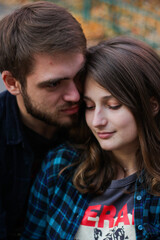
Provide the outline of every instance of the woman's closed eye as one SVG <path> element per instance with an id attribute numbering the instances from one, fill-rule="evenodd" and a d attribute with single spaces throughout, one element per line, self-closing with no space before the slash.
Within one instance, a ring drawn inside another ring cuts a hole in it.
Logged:
<path id="1" fill-rule="evenodd" d="M 88 110 L 94 110 L 95 108 L 95 106 L 93 105 L 89 105 L 85 104 L 85 109 Z"/>
<path id="2" fill-rule="evenodd" d="M 113 110 L 118 110 L 122 105 L 123 104 L 118 104 L 116 105 L 107 105 L 106 107 Z M 85 104 L 85 109 L 88 110 L 94 110 L 95 109 L 95 105 L 89 105 Z"/>
<path id="3" fill-rule="evenodd" d="M 115 110 L 119 109 L 122 105 L 123 104 L 119 104 L 115 105 L 108 105 L 108 108 L 114 110 Z"/>

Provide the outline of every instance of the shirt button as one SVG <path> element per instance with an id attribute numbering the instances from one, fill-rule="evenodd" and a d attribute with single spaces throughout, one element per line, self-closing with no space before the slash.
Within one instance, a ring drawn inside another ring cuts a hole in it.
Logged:
<path id="1" fill-rule="evenodd" d="M 139 202 L 142 198 L 139 194 L 136 198 Z"/>
<path id="2" fill-rule="evenodd" d="M 138 230 L 142 230 L 143 228 L 143 226 L 142 225 L 138 225 Z"/>
<path id="3" fill-rule="evenodd" d="M 139 180 L 139 183 L 143 183 L 143 179 L 141 177 Z"/>

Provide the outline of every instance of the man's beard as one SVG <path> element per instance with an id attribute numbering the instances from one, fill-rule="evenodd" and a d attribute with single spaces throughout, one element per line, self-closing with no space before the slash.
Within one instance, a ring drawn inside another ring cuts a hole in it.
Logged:
<path id="1" fill-rule="evenodd" d="M 29 97 L 25 88 L 26 87 L 22 87 L 22 91 L 21 92 L 25 107 L 28 113 L 33 117 L 47 124 L 48 125 L 50 125 L 58 127 L 69 127 L 73 126 L 77 124 L 78 116 L 78 114 L 75 114 L 70 117 L 70 121 L 59 121 L 60 119 L 59 120 L 58 110 L 53 113 L 52 115 L 46 112 L 42 111 L 39 107 L 34 104 L 33 105 L 30 97 Z"/>

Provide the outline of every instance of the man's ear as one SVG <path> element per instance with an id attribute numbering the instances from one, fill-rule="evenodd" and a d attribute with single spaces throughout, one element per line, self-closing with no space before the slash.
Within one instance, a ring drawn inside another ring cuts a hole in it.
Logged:
<path id="1" fill-rule="evenodd" d="M 6 88 L 12 95 L 16 95 L 20 94 L 21 84 L 12 76 L 11 72 L 7 71 L 3 71 L 2 74 L 2 78 L 4 82 Z"/>
<path id="2" fill-rule="evenodd" d="M 160 105 L 156 98 L 155 97 L 151 97 L 150 102 L 153 115 L 154 116 L 156 116 L 160 109 Z"/>

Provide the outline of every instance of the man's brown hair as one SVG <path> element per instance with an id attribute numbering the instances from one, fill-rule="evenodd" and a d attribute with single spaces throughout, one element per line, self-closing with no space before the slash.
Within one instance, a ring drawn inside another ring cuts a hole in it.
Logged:
<path id="1" fill-rule="evenodd" d="M 86 40 L 82 29 L 80 25 L 74 17 L 64 8 L 50 2 L 44 1 L 38 1 L 40 2 L 31 3 L 27 4 L 16 10 L 12 13 L 3 18 L 0 22 L 0 71 L 9 70 L 13 76 L 23 84 L 24 84 L 26 76 L 32 71 L 34 63 L 34 55 L 38 53 L 46 53 L 51 55 L 55 53 L 76 52 L 80 52 L 85 53 L 86 45 Z"/>

